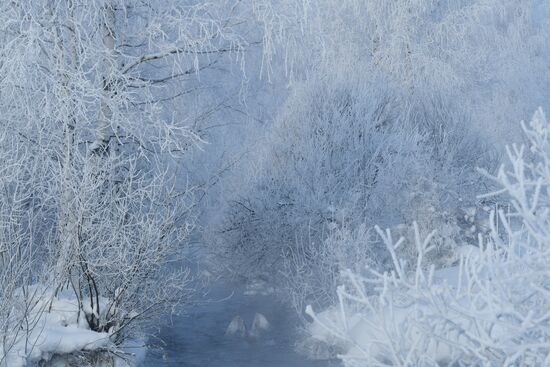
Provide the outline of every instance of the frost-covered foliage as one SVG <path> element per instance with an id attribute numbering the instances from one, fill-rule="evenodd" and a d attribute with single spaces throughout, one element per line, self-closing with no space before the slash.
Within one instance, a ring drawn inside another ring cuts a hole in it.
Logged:
<path id="1" fill-rule="evenodd" d="M 347 74 L 334 74 L 303 84 L 295 93 L 265 139 L 267 143 L 251 182 L 231 203 L 221 242 L 226 253 L 239 268 L 258 273 L 278 271 L 284 258 L 301 257 L 299 268 L 286 270 L 290 279 L 304 272 L 312 272 L 311 281 L 315 281 L 318 272 L 326 273 L 314 263 L 325 262 L 337 267 L 337 262 L 353 260 L 332 258 L 321 248 L 338 247 L 333 239 L 331 246 L 323 243 L 336 228 L 347 228 L 352 232 L 364 222 L 393 226 L 414 220 L 422 221 L 422 226 L 441 225 L 456 226 L 456 208 L 473 203 L 465 197 L 481 182 L 473 167 L 488 162 L 487 148 L 482 142 L 482 133 L 472 126 L 467 116 L 439 101 L 430 99 L 426 102 L 410 96 L 383 77 L 375 78 L 371 75 L 350 80 Z M 373 248 L 368 251 L 378 264 L 384 264 L 384 258 Z"/>
<path id="2" fill-rule="evenodd" d="M 312 249 L 328 247 L 323 243 L 336 229 L 345 228 L 351 233 L 362 224 L 390 227 L 417 221 L 421 229 L 438 228 L 438 252 L 430 254 L 441 263 L 449 261 L 449 250 L 457 240 L 473 242 L 480 228 L 471 221 L 481 209 L 493 208 L 494 201 L 475 200 L 475 193 L 490 189 L 486 180 L 474 172 L 477 165 L 492 169 L 495 153 L 506 143 L 518 140 L 518 122 L 539 105 L 545 106 L 550 98 L 548 72 L 550 56 L 548 24 L 550 9 L 547 3 L 537 0 L 470 0 L 448 1 L 321 0 L 303 2 L 300 45 L 290 57 L 294 59 L 289 96 L 269 127 L 261 126 L 262 134 L 254 147 L 246 144 L 243 162 L 228 181 L 227 205 L 221 218 L 212 225 L 219 234 L 213 246 L 234 268 L 259 273 L 278 274 L 285 257 L 287 280 L 306 273 L 315 285 L 315 278 L 314 263 L 331 263 Z M 378 265 L 388 264 L 388 258 L 378 253 L 380 241 L 374 240 L 372 246 Z M 414 245 L 401 249 L 406 257 L 416 257 Z M 295 291 L 302 294 L 308 287 L 306 281 L 297 281 Z M 293 271 L 289 267 L 292 262 L 301 264 Z M 304 263 L 311 263 L 305 272 Z"/>
<path id="3" fill-rule="evenodd" d="M 286 248 L 283 260 L 283 284 L 292 304 L 298 315 L 303 315 L 303 312 L 308 304 L 313 304 L 317 307 L 323 307 L 333 304 L 336 300 L 334 289 L 342 282 L 341 269 L 352 269 L 359 272 L 367 266 L 379 269 L 384 258 L 378 254 L 383 253 L 371 229 L 363 224 L 353 229 L 346 226 L 329 231 L 326 239 L 316 242 L 309 238 L 302 238 L 295 248 Z"/>
<path id="4" fill-rule="evenodd" d="M 0 154 L 1 158 L 0 169 L 0 317 L 0 366 L 6 365 L 5 354 L 14 349 L 18 351 L 17 345 L 35 325 L 37 314 L 32 315 L 31 311 L 42 296 L 42 292 L 24 287 L 37 281 L 47 265 L 43 261 L 47 259 L 47 249 L 41 246 L 41 243 L 47 243 L 53 234 L 48 222 L 50 211 L 47 198 L 39 194 L 40 191 L 48 188 L 48 183 L 42 182 L 41 178 L 48 172 L 49 166 L 33 156 L 34 150 L 17 140 L 7 130 L 3 129 L 0 138 Z"/>
<path id="5" fill-rule="evenodd" d="M 502 123 L 515 123 L 540 105 L 546 105 L 549 97 L 548 81 L 545 71 L 548 66 L 550 5 L 544 0 L 464 0 L 450 1 L 428 0 L 398 0 L 394 1 L 374 0 L 322 0 L 308 3 L 308 24 L 312 35 L 309 49 L 317 50 L 309 58 L 319 55 L 331 69 L 337 69 L 342 65 L 359 60 L 366 62 L 412 92 L 431 93 L 448 96 L 459 102 L 464 110 L 473 111 L 478 121 L 494 129 L 493 134 L 499 137 L 509 137 L 520 132 L 508 126 L 502 127 Z M 354 72 L 362 72 L 362 68 L 356 68 Z"/>
<path id="6" fill-rule="evenodd" d="M 460 247 L 457 253 L 458 262 L 456 266 L 438 270 L 425 259 L 434 246 L 430 243 L 434 232 L 423 238 L 415 225 L 415 245 L 419 251 L 415 262 L 401 260 L 396 253 L 405 240 L 394 240 L 390 231 L 378 231 L 393 261 L 393 270 L 381 273 L 371 268 L 360 272 L 346 271 L 346 282 L 336 290 L 340 302 L 333 308 L 318 315 L 309 307 L 307 312 L 315 319 L 310 330 L 314 337 L 336 347 L 345 366 L 516 366 L 520 365 L 541 366 L 550 364 L 550 252 L 549 213 L 550 197 L 550 127 L 540 109 L 529 126 L 522 125 L 530 145 L 520 148 L 513 146 L 508 149 L 509 164 L 502 167 L 494 178 L 502 189 L 493 194 L 509 196 L 511 207 L 509 213 L 501 210 L 491 214 L 491 237 L 486 240 L 480 237 L 478 247 L 468 245 Z M 524 148 L 531 152 L 533 159 L 527 159 Z"/>
<path id="7" fill-rule="evenodd" d="M 229 78 L 234 85 L 244 79 L 246 51 L 255 48 L 265 66 L 269 65 L 275 44 L 282 40 L 271 1 L 214 1 L 38 0 L 0 3 L 0 158 L 0 338 L 3 344 L 0 354 L 0 366 L 11 364 L 4 359 L 12 346 L 29 337 L 28 323 L 38 323 L 47 317 L 44 309 L 13 313 L 17 304 L 31 305 L 44 299 L 29 289 L 42 289 L 54 298 L 63 292 L 71 292 L 79 314 L 91 333 L 108 333 L 109 342 L 117 346 L 132 337 L 164 311 L 171 311 L 189 292 L 190 273 L 176 266 L 187 248 L 189 234 L 196 222 L 196 199 L 194 188 L 185 175 L 189 151 L 202 142 L 203 129 L 208 116 L 227 103 L 211 91 L 226 68 L 239 72 Z M 29 348 L 15 351 L 32 362 Z M 60 349 L 59 353 L 78 352 L 78 348 L 68 351 Z"/>

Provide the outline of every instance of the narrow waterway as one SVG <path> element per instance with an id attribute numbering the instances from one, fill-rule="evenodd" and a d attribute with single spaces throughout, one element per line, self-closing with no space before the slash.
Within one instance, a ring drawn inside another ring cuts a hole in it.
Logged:
<path id="1" fill-rule="evenodd" d="M 274 295 L 248 291 L 240 284 L 225 284 L 219 282 L 213 286 L 208 294 L 202 297 L 205 302 L 199 302 L 186 311 L 185 315 L 174 318 L 170 326 L 163 327 L 158 335 L 165 343 L 163 350 L 148 352 L 143 367 L 167 366 L 178 367 L 326 367 L 339 366 L 336 361 L 313 361 L 297 353 L 294 348 L 297 337 L 297 321 L 293 311 L 284 306 Z M 260 313 L 266 317 L 270 324 L 270 328 L 257 337 L 245 336 L 227 337 L 225 333 L 228 325 L 235 316 L 240 316 L 249 331 L 256 313 Z"/>

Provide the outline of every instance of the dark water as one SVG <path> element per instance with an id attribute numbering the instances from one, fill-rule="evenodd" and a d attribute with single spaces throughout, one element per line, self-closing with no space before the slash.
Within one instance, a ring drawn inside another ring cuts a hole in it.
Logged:
<path id="1" fill-rule="evenodd" d="M 143 364 L 144 367 L 162 366 L 195 367 L 320 367 L 339 366 L 335 361 L 313 361 L 295 352 L 297 321 L 294 313 L 277 300 L 274 295 L 258 294 L 246 295 L 242 286 L 231 284 L 217 284 L 204 299 L 211 301 L 197 304 L 188 309 L 186 315 L 174 318 L 172 324 L 160 330 L 159 336 L 165 343 L 163 351 L 152 351 L 148 353 Z M 272 327 L 258 338 L 240 337 L 225 337 L 225 331 L 233 317 L 240 315 L 249 329 L 256 312 L 264 314 Z"/>

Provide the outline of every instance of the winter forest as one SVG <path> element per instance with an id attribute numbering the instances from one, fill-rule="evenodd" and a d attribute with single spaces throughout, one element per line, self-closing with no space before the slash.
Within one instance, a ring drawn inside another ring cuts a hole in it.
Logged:
<path id="1" fill-rule="evenodd" d="M 550 2 L 543 0 L 0 0 L 0 367 L 127 367 L 184 366 L 207 367 L 451 367 L 550 366 L 550 117 L 550 12 Z"/>

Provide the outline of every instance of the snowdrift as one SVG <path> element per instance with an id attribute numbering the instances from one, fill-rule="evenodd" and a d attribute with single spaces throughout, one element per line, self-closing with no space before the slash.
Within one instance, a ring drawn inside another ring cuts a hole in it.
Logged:
<path id="1" fill-rule="evenodd" d="M 11 331 L 4 337 L 0 346 L 0 367 L 22 367 L 41 362 L 51 362 L 55 361 L 57 365 L 63 366 L 65 362 L 79 354 L 97 352 L 98 360 L 109 360 L 111 364 L 120 367 L 133 365 L 142 357 L 143 351 L 138 348 L 132 350 L 138 354 L 125 352 L 124 347 L 117 346 L 112 340 L 112 334 L 116 331 L 108 332 L 97 332 L 90 330 L 83 311 L 79 307 L 78 302 L 71 292 L 62 292 L 56 296 L 52 291 L 40 286 L 33 286 L 18 290 L 18 301 L 12 313 L 12 319 L 7 321 Z M 101 299 L 100 303 L 107 304 L 107 300 Z M 102 366 L 99 362 L 95 365 Z"/>

